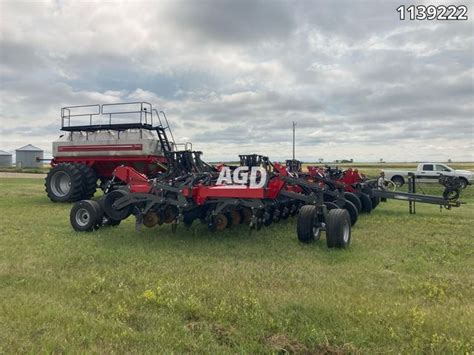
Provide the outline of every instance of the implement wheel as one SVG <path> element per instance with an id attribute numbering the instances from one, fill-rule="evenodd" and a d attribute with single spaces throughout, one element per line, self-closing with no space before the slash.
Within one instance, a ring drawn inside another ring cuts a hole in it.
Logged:
<path id="1" fill-rule="evenodd" d="M 310 243 L 319 240 L 321 232 L 320 224 L 318 220 L 316 211 L 316 207 L 312 205 L 304 205 L 300 210 L 297 220 L 297 232 L 298 240 L 303 243 Z"/>
<path id="2" fill-rule="evenodd" d="M 362 212 L 366 213 L 370 213 L 372 211 L 373 207 L 373 205 L 369 195 L 368 195 L 364 193 L 360 193 L 359 197 L 362 204 Z"/>
<path id="3" fill-rule="evenodd" d="M 336 203 L 328 201 L 324 202 L 324 204 L 327 208 L 329 210 L 335 209 L 339 209 L 340 208 Z"/>
<path id="4" fill-rule="evenodd" d="M 82 232 L 85 231 L 93 231 L 96 227 L 102 223 L 103 214 L 101 214 L 101 208 L 99 204 L 95 201 L 89 200 L 84 200 L 75 203 L 72 208 L 70 212 L 70 222 L 74 230 Z"/>
<path id="5" fill-rule="evenodd" d="M 351 226 L 355 225 L 358 219 L 358 212 L 356 207 L 351 201 L 347 200 L 345 200 L 345 205 L 344 203 L 343 209 L 347 210 L 349 213 L 351 222 Z"/>
<path id="6" fill-rule="evenodd" d="M 357 209 L 358 212 L 360 213 L 362 210 L 362 204 L 359 198 L 354 194 L 350 192 L 344 192 L 344 198 L 349 201 L 353 203 Z"/>
<path id="7" fill-rule="evenodd" d="M 333 209 L 335 210 L 330 210 L 327 216 L 326 227 L 326 236 L 327 244 L 328 248 L 345 248 L 349 246 L 351 238 L 351 223 L 349 213 L 344 209 Z"/>
<path id="8" fill-rule="evenodd" d="M 53 167 L 48 173 L 45 180 L 45 186 L 47 194 L 51 201 L 56 202 L 73 202 L 81 200 L 83 193 L 82 175 L 79 169 L 74 164 L 66 163 L 62 163 Z"/>
<path id="9" fill-rule="evenodd" d="M 379 205 L 380 201 L 380 197 L 372 197 L 370 198 L 372 203 L 373 209 L 374 209 Z"/>

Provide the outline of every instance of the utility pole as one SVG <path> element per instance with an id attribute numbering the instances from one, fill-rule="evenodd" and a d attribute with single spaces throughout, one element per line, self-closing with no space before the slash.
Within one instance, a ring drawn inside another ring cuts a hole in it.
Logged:
<path id="1" fill-rule="evenodd" d="M 295 135 L 296 121 L 294 121 L 292 122 L 293 126 L 293 160 L 295 160 Z"/>

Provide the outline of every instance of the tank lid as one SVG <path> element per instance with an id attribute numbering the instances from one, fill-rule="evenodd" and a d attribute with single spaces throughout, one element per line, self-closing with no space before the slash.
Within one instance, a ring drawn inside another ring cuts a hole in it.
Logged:
<path id="1" fill-rule="evenodd" d="M 15 150 L 18 151 L 35 151 L 42 152 L 43 150 L 30 144 L 29 144 Z"/>
<path id="2" fill-rule="evenodd" d="M 2 150 L 0 150 L 0 156 L 12 156 L 12 154 Z"/>

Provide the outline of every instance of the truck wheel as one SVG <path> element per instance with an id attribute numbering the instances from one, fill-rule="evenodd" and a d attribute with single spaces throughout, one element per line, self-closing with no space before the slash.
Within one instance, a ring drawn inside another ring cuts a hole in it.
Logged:
<path id="1" fill-rule="evenodd" d="M 464 178 L 460 177 L 462 178 L 459 178 L 459 183 L 461 188 L 464 189 L 468 186 L 468 181 Z"/>
<path id="2" fill-rule="evenodd" d="M 341 248 L 346 248 L 349 246 L 351 239 L 351 225 L 349 213 L 344 209 L 336 209 L 329 211 L 326 223 L 326 235 L 327 245 L 329 249 L 334 247 Z"/>
<path id="3" fill-rule="evenodd" d="M 96 201 L 88 200 L 82 200 L 74 204 L 70 212 L 70 222 L 74 230 L 79 232 L 86 231 L 93 231 L 102 221 L 102 216 L 99 211 L 101 209 L 99 205 Z"/>
<path id="4" fill-rule="evenodd" d="M 303 243 L 310 243 L 316 241 L 320 239 L 321 230 L 319 222 L 317 218 L 316 207 L 312 205 L 306 205 L 301 208 L 297 218 L 297 232 L 298 240 Z"/>
<path id="5" fill-rule="evenodd" d="M 66 163 L 62 163 L 53 167 L 48 173 L 45 180 L 45 184 L 47 195 L 52 202 L 73 202 L 81 200 L 83 194 L 82 175 L 79 169 L 74 164 Z"/>
<path id="6" fill-rule="evenodd" d="M 403 186 L 405 182 L 403 177 L 401 176 L 395 176 L 393 177 L 392 177 L 391 181 L 398 187 L 399 187 Z"/>
<path id="7" fill-rule="evenodd" d="M 358 211 L 356 207 L 351 201 L 347 200 L 345 200 L 345 204 L 342 208 L 348 211 L 350 216 L 351 226 L 354 226 L 358 219 Z"/>
<path id="8" fill-rule="evenodd" d="M 80 171 L 82 175 L 83 194 L 82 198 L 85 199 L 89 199 L 95 194 L 97 187 L 97 177 L 95 172 L 90 166 L 83 164 L 77 163 L 76 166 Z"/>
<path id="9" fill-rule="evenodd" d="M 372 202 L 370 198 L 367 194 L 364 193 L 360 193 L 359 197 L 362 204 L 362 212 L 369 213 L 372 211 L 373 207 Z"/>
<path id="10" fill-rule="evenodd" d="M 357 209 L 358 212 L 360 213 L 362 210 L 362 204 L 359 198 L 354 194 L 350 192 L 344 192 L 344 198 L 349 201 L 353 203 Z"/>

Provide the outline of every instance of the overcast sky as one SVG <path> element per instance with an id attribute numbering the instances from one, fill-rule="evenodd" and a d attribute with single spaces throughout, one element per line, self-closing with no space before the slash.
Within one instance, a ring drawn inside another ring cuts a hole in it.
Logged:
<path id="1" fill-rule="evenodd" d="M 277 160 L 291 157 L 291 121 L 297 121 L 297 158 L 308 161 L 350 158 L 359 161 L 379 161 L 448 160 L 473 161 L 474 71 L 474 6 L 472 1 L 462 2 L 468 6 L 469 21 L 400 21 L 396 9 L 402 1 L 129 1 L 0 1 L 1 103 L 0 149 L 10 151 L 28 143 L 41 147 L 50 155 L 52 141 L 59 135 L 60 107 L 70 105 L 145 100 L 166 111 L 178 141 L 191 140 L 197 150 L 203 150 L 205 160 L 234 160 L 239 153 L 259 152 Z"/>

